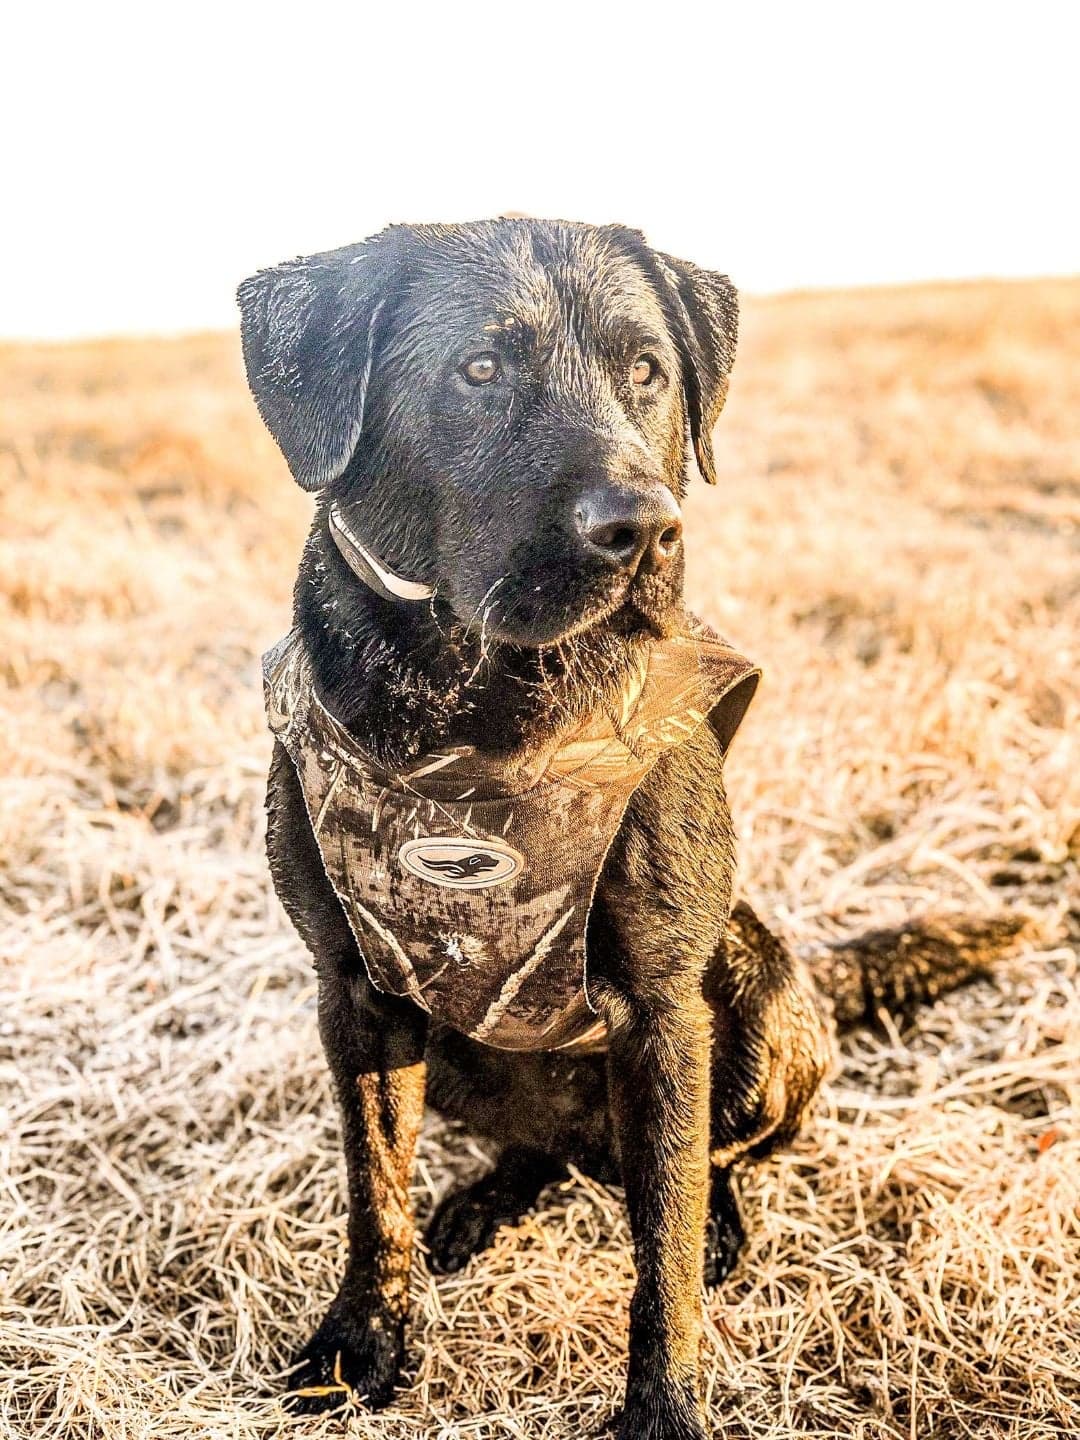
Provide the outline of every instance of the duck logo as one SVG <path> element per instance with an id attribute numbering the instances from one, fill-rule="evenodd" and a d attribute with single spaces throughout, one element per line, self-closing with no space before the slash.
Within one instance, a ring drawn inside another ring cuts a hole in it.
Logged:
<path id="1" fill-rule="evenodd" d="M 470 854 L 465 860 L 436 859 L 419 856 L 418 860 L 425 870 L 440 872 L 448 878 L 459 879 L 469 879 L 498 867 L 500 861 L 495 857 L 483 852 Z"/>
<path id="2" fill-rule="evenodd" d="M 437 885 L 452 888 L 483 888 L 504 884 L 519 875 L 524 868 L 524 859 L 520 853 L 502 841 L 464 837 L 441 837 L 432 836 L 409 840 L 399 850 L 399 859 L 404 869 L 421 879 Z"/>

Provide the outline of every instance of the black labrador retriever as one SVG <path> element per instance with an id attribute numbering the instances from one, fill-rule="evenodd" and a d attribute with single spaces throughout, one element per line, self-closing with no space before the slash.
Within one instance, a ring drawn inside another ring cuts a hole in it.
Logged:
<path id="1" fill-rule="evenodd" d="M 624 1185 L 637 1262 L 623 1437 L 700 1437 L 706 1433 L 700 1393 L 701 1290 L 730 1271 L 743 1238 L 730 1167 L 791 1139 L 830 1062 L 830 1028 L 811 984 L 789 952 L 732 893 L 735 856 L 723 775 L 724 751 L 751 691 L 750 669 L 683 610 L 682 508 L 689 458 L 715 484 L 711 433 L 724 402 L 736 344 L 737 298 L 728 278 L 655 251 L 631 228 L 509 218 L 459 225 L 394 226 L 369 241 L 260 272 L 239 287 L 245 361 L 253 394 L 297 481 L 318 499 L 296 585 L 293 634 L 269 665 L 271 723 L 278 735 L 270 773 L 268 851 L 276 890 L 318 967 L 320 1029 L 340 1100 L 348 1169 L 349 1259 L 341 1288 L 291 1376 L 291 1404 L 321 1410 L 351 1392 L 373 1408 L 387 1404 L 402 1366 L 413 1231 L 408 1191 L 425 1102 L 502 1145 L 495 1170 L 439 1206 L 425 1237 L 432 1267 L 455 1271 L 572 1165 Z M 896 935 L 837 952 L 830 976 L 842 1018 L 856 1020 L 876 1003 L 930 988 L 932 965 L 904 978 L 892 969 Z M 974 952 L 939 941 L 932 960 L 949 979 L 968 973 Z M 455 789 L 423 788 L 453 761 Z M 644 704 L 654 705 L 652 728 L 632 724 Z"/>

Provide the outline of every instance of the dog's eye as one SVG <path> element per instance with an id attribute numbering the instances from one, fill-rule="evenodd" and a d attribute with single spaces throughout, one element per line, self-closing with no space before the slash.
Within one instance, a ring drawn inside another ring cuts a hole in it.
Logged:
<path id="1" fill-rule="evenodd" d="M 649 384 L 655 379 L 658 372 L 657 362 L 650 355 L 641 355 L 635 361 L 631 370 L 631 378 L 634 386 L 644 386 Z"/>
<path id="2" fill-rule="evenodd" d="M 461 373 L 470 384 L 477 385 L 489 384 L 498 378 L 501 372 L 500 364 L 497 355 L 486 353 L 475 356 L 460 367 Z"/>

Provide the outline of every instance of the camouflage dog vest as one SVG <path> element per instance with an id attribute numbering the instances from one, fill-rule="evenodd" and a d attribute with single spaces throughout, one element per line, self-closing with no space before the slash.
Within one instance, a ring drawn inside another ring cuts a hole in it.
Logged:
<path id="1" fill-rule="evenodd" d="M 711 723 L 725 752 L 754 694 L 760 671 L 696 621 L 690 633 L 654 644 L 614 707 L 597 713 L 539 753 L 506 756 L 463 746 L 427 755 L 399 773 L 380 766 L 318 698 L 303 642 L 294 630 L 263 657 L 268 723 L 295 765 L 321 858 L 377 989 L 412 1000 L 439 1021 L 494 1047 L 516 1050 L 547 1050 L 599 1043 L 605 1029 L 587 999 L 585 935 L 593 896 L 604 860 L 634 791 L 662 754 L 685 742 L 702 723 Z"/>

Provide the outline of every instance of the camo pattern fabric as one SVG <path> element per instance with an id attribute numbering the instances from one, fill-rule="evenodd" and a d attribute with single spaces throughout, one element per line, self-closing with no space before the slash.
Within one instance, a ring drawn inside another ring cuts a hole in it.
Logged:
<path id="1" fill-rule="evenodd" d="M 327 874 L 348 918 L 373 984 L 381 991 L 409 998 L 436 1019 L 488 1045 L 517 1051 L 602 1046 L 605 1029 L 587 999 L 585 942 L 589 912 L 603 862 L 633 792 L 661 755 L 684 742 L 708 719 L 726 751 L 755 691 L 760 671 L 695 620 L 685 635 L 654 643 L 615 707 L 596 714 L 542 750 L 507 756 L 460 746 L 426 756 L 399 773 L 382 769 L 318 698 L 303 641 L 294 630 L 263 657 L 268 723 L 297 768 L 305 803 Z"/>

